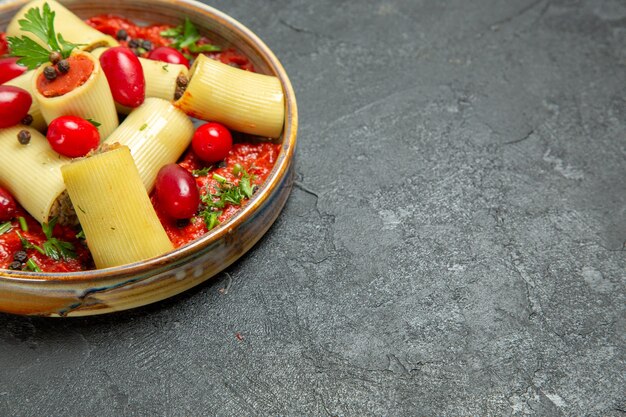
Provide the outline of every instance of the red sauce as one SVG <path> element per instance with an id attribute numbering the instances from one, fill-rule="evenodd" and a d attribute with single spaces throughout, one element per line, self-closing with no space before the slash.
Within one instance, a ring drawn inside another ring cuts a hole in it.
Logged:
<path id="1" fill-rule="evenodd" d="M 150 41 L 154 48 L 162 46 L 170 46 L 172 43 L 172 39 L 163 37 L 159 34 L 163 31 L 172 28 L 172 25 L 158 24 L 154 24 L 146 26 L 140 26 L 136 25 L 130 20 L 114 15 L 103 14 L 87 19 L 86 23 L 98 30 L 115 38 L 120 28 L 126 31 L 129 37 L 125 40 L 118 40 L 122 46 L 128 46 L 129 39 L 141 39 Z M 249 59 L 232 48 L 228 48 L 221 51 L 206 53 L 207 56 L 220 61 L 226 64 L 250 71 L 254 71 L 254 66 Z M 197 41 L 197 45 L 210 44 L 214 43 L 208 38 L 203 36 Z M 183 48 L 182 52 L 188 55 L 192 55 L 188 48 Z M 148 56 L 148 51 L 140 55 L 144 57 Z"/>
<path id="2" fill-rule="evenodd" d="M 220 175 L 237 186 L 240 178 L 233 174 L 233 169 L 236 164 L 241 165 L 248 173 L 253 174 L 252 184 L 260 186 L 266 180 L 274 165 L 280 151 L 281 145 L 270 143 L 259 143 L 255 144 L 245 143 L 235 143 L 228 157 L 224 161 L 224 167 L 211 169 L 208 175 L 197 177 L 196 182 L 201 192 L 201 195 L 205 195 L 209 192 L 216 193 L 218 182 L 212 178 L 214 173 Z M 193 217 L 188 224 L 181 225 L 175 220 L 167 217 L 160 208 L 154 191 L 151 195 L 151 200 L 162 223 L 170 239 L 177 248 L 206 233 L 207 228 L 202 218 L 197 216 Z M 191 172 L 205 167 L 204 163 L 197 158 L 193 151 L 189 150 L 178 164 Z M 229 219 L 248 202 L 244 201 L 241 207 L 227 203 L 218 219 L 222 223 Z"/>
<path id="3" fill-rule="evenodd" d="M 212 168 L 206 176 L 197 177 L 196 182 L 202 194 L 216 192 L 217 182 L 212 178 L 213 174 L 219 174 L 235 185 L 239 184 L 239 177 L 233 175 L 233 169 L 236 164 L 240 165 L 249 173 L 253 175 L 252 184 L 260 186 L 264 183 L 272 169 L 280 152 L 281 145 L 272 143 L 246 143 L 242 139 L 235 142 L 229 155 L 219 167 Z M 28 257 L 34 260 L 43 272 L 67 272 L 94 269 L 93 261 L 84 241 L 76 237 L 77 230 L 67 226 L 56 225 L 52 236 L 73 244 L 77 257 L 73 259 L 55 261 L 33 249 L 26 249 Z M 13 260 L 15 253 L 23 249 L 18 233 L 35 245 L 42 246 L 46 239 L 40 224 L 19 206 L 15 217 L 11 222 L 12 230 L 0 236 L 0 268 L 7 269 Z M 87 20 L 88 24 L 105 33 L 115 37 L 119 29 L 126 30 L 130 38 L 149 40 L 155 47 L 171 45 L 171 40 L 160 36 L 160 32 L 173 26 L 161 25 L 137 26 L 127 19 L 109 15 L 100 15 Z M 174 246 L 179 247 L 207 233 L 207 228 L 202 218 L 195 216 L 186 224 L 182 225 L 175 220 L 167 217 L 160 208 L 154 192 L 149 195 L 159 218 Z M 38 87 L 43 94 L 62 95 L 72 90 L 86 81 L 93 70 L 83 68 L 83 61 L 92 62 L 87 59 L 82 59 L 76 62 L 70 62 L 71 72 L 76 68 L 77 75 L 59 82 L 38 79 Z M 209 57 L 246 70 L 255 71 L 249 59 L 233 49 L 226 49 L 219 52 L 205 53 Z M 206 165 L 189 149 L 180 160 L 179 165 L 190 171 L 201 169 Z M 247 204 L 249 200 L 244 200 L 241 206 L 226 203 L 218 220 L 222 223 L 229 219 Z M 29 231 L 22 231 L 17 218 L 24 217 Z M 212 43 L 210 39 L 203 37 L 197 44 Z M 0 55 L 2 55 L 2 38 L 4 34 L 0 34 Z M 127 46 L 128 41 L 121 41 L 120 44 Z M 189 53 L 188 49 L 182 52 Z"/>
<path id="4" fill-rule="evenodd" d="M 70 69 L 66 74 L 58 74 L 54 80 L 48 80 L 42 72 L 37 79 L 37 87 L 40 93 L 46 97 L 55 97 L 64 95 L 83 85 L 90 77 L 94 69 L 94 64 L 90 59 L 83 55 L 76 55 L 68 58 Z"/>

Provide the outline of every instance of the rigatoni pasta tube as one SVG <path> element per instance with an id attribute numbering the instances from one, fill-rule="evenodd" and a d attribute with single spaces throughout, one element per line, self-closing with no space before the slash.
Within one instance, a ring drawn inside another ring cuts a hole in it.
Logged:
<path id="1" fill-rule="evenodd" d="M 143 104 L 131 112 L 115 131 L 106 139 L 106 143 L 112 144 L 116 142 L 129 147 L 147 192 L 151 190 L 154 185 L 158 171 L 162 166 L 177 161 L 192 140 L 194 132 L 194 126 L 190 119 L 179 109 L 166 100 L 155 98 L 147 98 Z"/>
<path id="2" fill-rule="evenodd" d="M 38 87 L 38 79 L 43 76 L 44 65 L 37 69 L 31 81 L 31 88 L 33 99 L 37 101 L 44 119 L 48 124 L 57 117 L 68 115 L 76 116 L 99 123 L 98 129 L 102 140 L 112 133 L 119 123 L 114 101 L 108 82 L 98 60 L 89 53 L 79 51 L 75 51 L 70 58 L 77 57 L 83 57 L 90 60 L 93 64 L 93 70 L 91 74 L 83 84 L 62 95 L 51 97 L 44 96 Z"/>
<path id="3" fill-rule="evenodd" d="M 32 84 L 32 78 L 35 72 L 36 71 L 31 70 L 26 72 L 15 78 L 7 82 L 3 85 L 9 85 L 18 87 L 23 89 L 29 92 L 33 97 Z M 33 121 L 30 126 L 42 132 L 46 129 L 46 123 L 41 113 L 40 107 L 37 100 L 33 99 L 28 114 L 32 115 Z"/>
<path id="4" fill-rule="evenodd" d="M 12 19 L 6 29 L 6 35 L 12 37 L 28 37 L 42 46 L 47 47 L 44 42 L 32 33 L 21 30 L 19 20 L 24 19 L 26 14 L 30 9 L 39 8 L 41 12 L 45 3 L 49 4 L 50 9 L 55 13 L 54 24 L 55 31 L 61 34 L 66 41 L 80 45 L 80 49 L 88 51 L 100 46 L 118 46 L 119 44 L 114 38 L 101 32 L 90 26 L 83 21 L 76 15 L 55 0 L 36 0 L 28 3 L 17 12 Z"/>
<path id="5" fill-rule="evenodd" d="M 190 71 L 190 79 L 186 91 L 175 104 L 189 115 L 205 120 L 220 122 L 234 130 L 255 135 L 275 138 L 279 137 L 282 131 L 284 122 L 284 95 L 279 79 L 273 76 L 254 73 L 232 67 L 200 54 L 196 59 Z"/>
<path id="6" fill-rule="evenodd" d="M 128 147 L 121 146 L 86 158 L 78 159 L 62 167 L 62 173 L 71 200 L 76 210 L 90 250 L 97 268 L 106 268 L 135 262 L 158 256 L 174 248 L 159 220 L 140 177 Z"/>
<path id="7" fill-rule="evenodd" d="M 61 173 L 61 166 L 69 162 L 68 158 L 59 155 L 51 149 L 47 139 L 39 132 L 32 127 L 20 126 L 16 126 L 0 130 L 0 182 L 35 219 L 41 223 L 48 222 L 51 217 L 57 216 L 60 222 L 67 224 L 75 223 L 75 215 L 64 192 L 65 186 Z M 17 135 L 22 130 L 27 130 L 31 136 L 30 142 L 24 146 L 18 142 Z"/>

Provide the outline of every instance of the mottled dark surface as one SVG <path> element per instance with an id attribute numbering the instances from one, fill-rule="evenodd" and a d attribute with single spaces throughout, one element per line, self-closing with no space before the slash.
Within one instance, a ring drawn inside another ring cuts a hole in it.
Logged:
<path id="1" fill-rule="evenodd" d="M 30 416 L 365 415 L 626 415 L 626 182 L 626 3 L 622 0 L 531 0 L 507 1 L 485 0 L 296 1 L 220 0 L 211 4 L 249 26 L 275 51 L 290 75 L 298 97 L 301 121 L 297 171 L 298 183 L 277 223 L 253 250 L 218 278 L 167 302 L 130 312 L 91 319 L 54 320 L 0 316 L 0 415 Z"/>

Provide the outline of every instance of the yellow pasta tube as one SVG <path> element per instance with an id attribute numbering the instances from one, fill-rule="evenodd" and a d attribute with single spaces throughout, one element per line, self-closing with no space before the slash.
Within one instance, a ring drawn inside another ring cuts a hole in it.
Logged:
<path id="1" fill-rule="evenodd" d="M 84 84 L 65 94 L 54 97 L 45 97 L 39 90 L 37 86 L 37 80 L 43 74 L 44 66 L 36 70 L 31 82 L 32 98 L 37 101 L 44 119 L 48 124 L 57 117 L 68 115 L 77 116 L 86 119 L 90 119 L 100 124 L 98 129 L 102 140 L 112 133 L 119 123 L 115 106 L 108 82 L 98 60 L 90 54 L 85 52 L 75 51 L 72 56 L 82 55 L 93 62 L 94 68 L 92 73 Z"/>
<path id="2" fill-rule="evenodd" d="M 33 97 L 32 84 L 32 79 L 35 72 L 31 70 L 26 72 L 19 76 L 11 80 L 6 82 L 5 85 L 9 85 L 18 87 L 23 89 L 29 92 Z M 33 121 L 30 126 L 36 129 L 42 133 L 46 127 L 46 123 L 42 115 L 38 102 L 33 98 L 31 106 L 28 113 L 33 117 Z"/>
<path id="3" fill-rule="evenodd" d="M 194 133 L 194 127 L 189 117 L 166 100 L 155 98 L 147 98 L 143 104 L 131 112 L 115 131 L 106 139 L 106 143 L 112 144 L 116 142 L 129 147 L 142 180 L 147 191 L 151 190 L 155 182 L 158 171 L 164 165 L 175 162 L 189 145 Z"/>
<path id="4" fill-rule="evenodd" d="M 180 64 L 174 64 L 143 58 L 139 58 L 143 71 L 146 84 L 146 98 L 153 97 L 164 99 L 169 101 L 173 101 L 177 84 L 176 80 L 181 75 L 187 78 L 188 72 L 187 66 Z"/>
<path id="5" fill-rule="evenodd" d="M 69 195 L 76 210 L 90 250 L 97 268 L 107 268 L 139 261 L 158 256 L 174 248 L 160 222 L 144 187 L 128 147 L 121 146 L 114 149 L 89 157 L 76 160 L 62 167 L 62 172 Z"/>
<path id="6" fill-rule="evenodd" d="M 67 163 L 69 159 L 61 156 L 52 150 L 46 138 L 39 132 L 31 127 L 16 126 L 0 130 L 0 182 L 35 219 L 41 223 L 48 222 L 50 217 L 57 216 L 60 222 L 66 224 L 75 223 L 76 219 L 68 199 L 64 193 L 65 187 L 61 173 L 61 166 Z M 25 145 L 19 144 L 17 136 L 22 129 L 29 132 L 31 136 L 30 142 Z"/>
<path id="7" fill-rule="evenodd" d="M 79 44 L 82 50 L 89 51 L 100 46 L 116 46 L 120 44 L 112 37 L 101 32 L 90 26 L 61 4 L 54 0 L 36 0 L 28 3 L 14 15 L 7 28 L 6 32 L 7 36 L 22 37 L 26 37 L 30 38 L 42 46 L 46 46 L 44 42 L 30 32 L 22 31 L 20 27 L 19 20 L 24 19 L 26 13 L 33 8 L 39 8 L 41 12 L 45 3 L 49 5 L 51 10 L 55 13 L 54 24 L 56 32 L 61 34 L 65 40 L 72 43 Z"/>
<path id="8" fill-rule="evenodd" d="M 275 138 L 280 136 L 283 128 L 284 118 L 284 95 L 279 79 L 268 75 L 258 74 L 235 68 L 199 54 L 191 69 L 189 83 L 184 95 L 174 104 L 190 115 L 205 120 L 220 122 L 234 130 L 255 135 Z"/>

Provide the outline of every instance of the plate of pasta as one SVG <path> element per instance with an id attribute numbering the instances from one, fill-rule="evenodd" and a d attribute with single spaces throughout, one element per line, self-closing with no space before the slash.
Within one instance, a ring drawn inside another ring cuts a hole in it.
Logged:
<path id="1" fill-rule="evenodd" d="M 222 12 L 192 0 L 83 1 L 21 0 L 0 4 L 0 311 L 15 314 L 63 317 L 102 314 L 138 307 L 176 295 L 211 278 L 245 254 L 268 230 L 279 215 L 291 191 L 298 121 L 295 95 L 286 72 L 272 51 L 251 30 Z"/>

